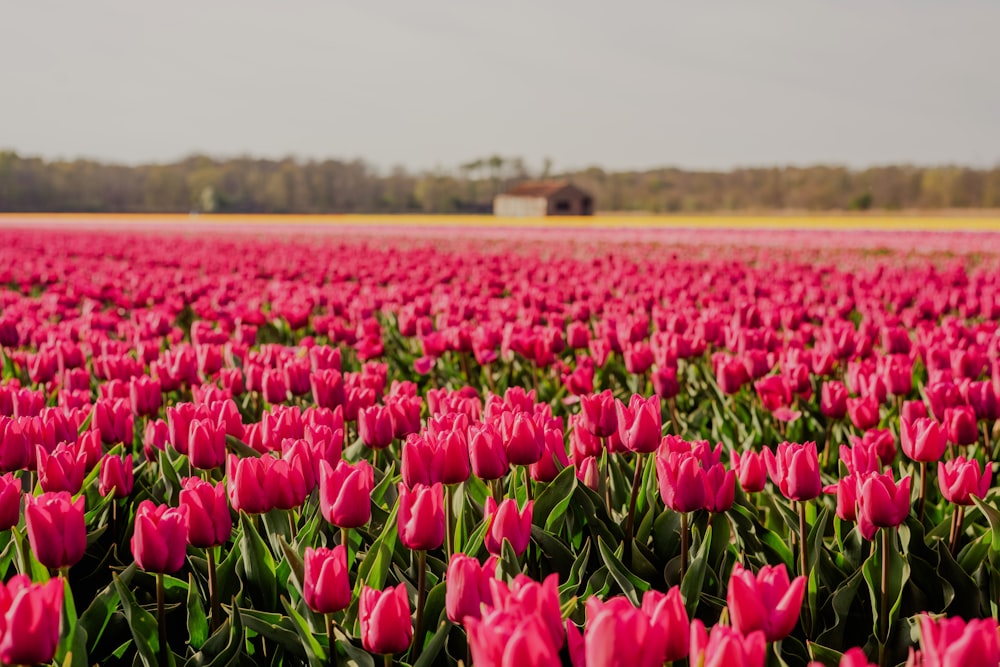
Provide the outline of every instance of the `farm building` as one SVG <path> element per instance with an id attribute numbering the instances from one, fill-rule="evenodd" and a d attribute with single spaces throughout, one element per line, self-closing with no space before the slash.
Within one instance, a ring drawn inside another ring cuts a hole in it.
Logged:
<path id="1" fill-rule="evenodd" d="M 593 199 L 589 194 L 565 181 L 528 181 L 520 184 L 495 198 L 493 210 L 496 216 L 507 217 L 535 217 L 559 215 L 593 215 Z"/>

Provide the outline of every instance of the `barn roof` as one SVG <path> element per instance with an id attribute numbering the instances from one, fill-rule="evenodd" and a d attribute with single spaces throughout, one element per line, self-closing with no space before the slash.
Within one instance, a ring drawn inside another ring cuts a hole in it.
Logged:
<path id="1" fill-rule="evenodd" d="M 506 191 L 504 194 L 515 196 L 536 197 L 550 197 L 572 185 L 567 181 L 559 180 L 561 181 L 526 181 L 521 183 Z"/>

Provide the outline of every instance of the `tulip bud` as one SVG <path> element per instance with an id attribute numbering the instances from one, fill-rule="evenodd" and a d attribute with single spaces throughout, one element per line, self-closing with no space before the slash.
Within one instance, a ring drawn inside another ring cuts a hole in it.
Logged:
<path id="1" fill-rule="evenodd" d="M 742 454 L 734 450 L 731 455 L 732 467 L 736 473 L 742 488 L 745 492 L 758 492 L 763 490 L 766 482 L 766 468 L 760 453 L 752 450 L 747 451 Z"/>
<path id="2" fill-rule="evenodd" d="M 805 591 L 805 576 L 799 576 L 790 582 L 785 565 L 775 567 L 765 566 L 755 575 L 737 562 L 733 569 L 728 588 L 727 602 L 733 627 L 745 636 L 757 631 L 763 631 L 767 641 L 780 641 L 790 634 L 798 621 Z"/>
<path id="3" fill-rule="evenodd" d="M 134 531 L 131 541 L 131 547 L 137 566 L 144 571 L 159 573 L 172 573 L 182 568 L 184 564 L 188 518 L 187 507 L 170 508 L 166 505 L 156 505 L 147 499 L 139 504 L 136 514 Z"/>
<path id="4" fill-rule="evenodd" d="M 879 403 L 875 395 L 871 395 L 861 398 L 847 398 L 847 407 L 850 418 L 855 427 L 863 431 L 877 426 L 879 419 Z"/>
<path id="5" fill-rule="evenodd" d="M 508 472 L 509 468 L 506 451 L 500 433 L 494 425 L 477 423 L 469 426 L 468 435 L 470 456 L 472 472 L 482 480 L 487 481 L 501 478 Z"/>
<path id="6" fill-rule="evenodd" d="M 820 404 L 822 413 L 827 417 L 831 419 L 842 419 L 847 413 L 847 405 L 848 395 L 847 388 L 840 382 L 831 380 L 823 383 L 821 390 L 821 399 Z"/>
<path id="7" fill-rule="evenodd" d="M 307 547 L 305 551 L 304 564 L 304 587 L 303 596 L 307 604 L 314 612 L 322 614 L 333 613 L 347 608 L 351 604 L 352 590 L 350 585 L 346 551 L 344 545 L 338 545 L 332 549 Z"/>
<path id="8" fill-rule="evenodd" d="M 210 548 L 224 544 L 228 541 L 231 535 L 233 524 L 225 489 L 225 482 L 220 482 L 216 485 L 194 477 L 183 479 L 179 497 L 179 506 L 186 508 L 188 516 L 186 539 L 190 545 L 200 548 Z"/>
<path id="9" fill-rule="evenodd" d="M 222 466 L 226 461 L 226 431 L 210 421 L 196 419 L 190 423 L 188 441 L 188 452 L 191 464 L 198 468 L 208 470 Z"/>
<path id="10" fill-rule="evenodd" d="M 971 406 L 961 406 L 945 409 L 944 421 L 947 431 L 948 442 L 958 445 L 969 445 L 977 442 L 979 437 L 975 412 Z"/>
<path id="11" fill-rule="evenodd" d="M 614 398 L 611 390 L 606 390 L 600 393 L 580 397 L 581 413 L 583 417 L 583 424 L 590 433 L 598 437 L 605 438 L 613 434 L 618 429 L 618 417 Z"/>
<path id="12" fill-rule="evenodd" d="M 374 483 L 374 470 L 364 459 L 353 465 L 341 460 L 335 468 L 327 461 L 320 461 L 320 505 L 323 516 L 332 524 L 342 528 L 357 528 L 367 523 L 371 516 L 371 494 Z"/>
<path id="13" fill-rule="evenodd" d="M 908 475 L 896 485 L 890 474 L 866 474 L 859 481 L 857 504 L 857 515 L 859 527 L 864 537 L 870 541 L 874 538 L 878 528 L 887 528 L 899 526 L 906 518 L 910 510 L 910 497 L 911 479 Z"/>
<path id="14" fill-rule="evenodd" d="M 492 556 L 483 566 L 474 558 L 461 553 L 455 553 L 449 562 L 445 578 L 446 588 L 446 609 L 448 618 L 454 623 L 463 624 L 466 618 L 480 618 L 482 613 L 481 608 L 484 603 L 488 605 L 492 603 L 489 581 L 494 578 L 497 561 Z"/>
<path id="15" fill-rule="evenodd" d="M 529 465 L 538 461 L 542 456 L 545 444 L 544 439 L 544 430 L 538 426 L 531 414 L 523 412 L 512 413 L 506 411 L 500 420 L 500 426 L 501 434 L 505 442 L 508 461 L 513 465 Z"/>
<path id="16" fill-rule="evenodd" d="M 690 663 L 702 667 L 764 667 L 765 663 L 766 640 L 763 632 L 758 630 L 745 635 L 734 627 L 716 625 L 712 627 L 711 633 L 707 632 L 701 620 L 693 620 L 691 628 L 690 653 Z"/>
<path id="17" fill-rule="evenodd" d="M 913 420 L 901 419 L 900 438 L 903 451 L 910 459 L 920 462 L 932 462 L 940 460 L 947 446 L 946 436 L 940 425 L 932 419 L 924 417 Z"/>
<path id="18" fill-rule="evenodd" d="M 99 480 L 99 492 L 103 497 L 113 494 L 116 499 L 124 498 L 130 495 L 133 487 L 134 475 L 132 464 L 132 455 L 130 454 L 125 457 L 113 456 L 106 456 L 102 459 Z"/>
<path id="19" fill-rule="evenodd" d="M 655 396 L 645 399 L 638 395 L 633 395 L 628 406 L 616 400 L 616 407 L 619 435 L 626 448 L 632 451 L 642 453 L 649 453 L 656 450 L 662 437 L 662 421 L 659 396 Z"/>
<path id="20" fill-rule="evenodd" d="M 44 491 L 49 492 L 67 491 L 71 494 L 77 494 L 81 489 L 86 473 L 86 452 L 64 443 L 57 447 L 50 455 L 42 445 L 36 446 L 36 467 L 39 474 L 39 484 Z"/>
<path id="21" fill-rule="evenodd" d="M 24 509 L 27 531 L 32 553 L 43 566 L 53 569 L 69 567 L 77 563 L 83 557 L 86 547 L 86 526 L 84 516 L 84 506 L 85 500 L 82 495 L 74 502 L 69 492 L 61 491 L 44 493 L 36 497 L 27 495 Z"/>
<path id="22" fill-rule="evenodd" d="M 938 463 L 938 479 L 942 494 L 950 502 L 960 505 L 973 505 L 973 496 L 981 499 L 985 497 L 990 487 L 991 475 L 991 465 L 987 464 L 984 471 L 977 460 L 968 460 L 963 455 L 949 461 Z"/>
<path id="23" fill-rule="evenodd" d="M 0 531 L 9 530 L 19 522 L 21 512 L 20 509 L 22 492 L 21 487 L 21 481 L 9 473 L 0 477 Z"/>
<path id="24" fill-rule="evenodd" d="M 685 658 L 689 654 L 690 624 L 679 587 L 675 586 L 665 594 L 651 589 L 644 594 L 641 607 L 650 620 L 654 635 L 658 635 L 665 638 L 664 654 L 659 659 L 658 666 L 664 662 L 672 662 Z"/>
<path id="25" fill-rule="evenodd" d="M 944 618 L 936 621 L 929 615 L 925 613 L 920 616 L 920 643 L 923 661 L 919 664 L 929 667 L 933 666 L 950 667 L 993 667 L 1000 663 L 1000 640 L 998 640 L 997 621 L 991 618 L 966 621 L 961 618 Z"/>
<path id="26" fill-rule="evenodd" d="M 782 494 L 791 500 L 809 500 L 818 497 L 822 490 L 816 446 L 814 442 L 799 444 L 785 442 L 778 445 L 776 454 L 770 449 L 765 449 L 763 454 L 772 482 L 778 485 Z"/>
<path id="27" fill-rule="evenodd" d="M 382 449 L 386 447 L 392 442 L 394 434 L 391 410 L 383 406 L 370 406 L 372 407 L 361 408 L 358 413 L 358 433 L 360 438 L 365 445 L 374 449 Z"/>
<path id="28" fill-rule="evenodd" d="M 486 498 L 485 517 L 488 525 L 485 537 L 485 545 L 488 552 L 497 556 L 501 555 L 503 539 L 509 541 L 515 554 L 519 556 L 526 550 L 530 539 L 532 517 L 533 501 L 528 501 L 523 510 L 519 512 L 515 499 L 505 499 L 498 505 L 491 496 Z"/>
<path id="29" fill-rule="evenodd" d="M 402 543 L 411 550 L 430 550 L 438 548 L 443 545 L 445 530 L 445 519 L 443 503 L 443 489 L 441 483 L 436 483 L 431 486 L 417 484 L 411 492 L 404 483 L 399 484 L 399 509 L 397 517 L 398 534 Z"/>
<path id="30" fill-rule="evenodd" d="M 60 578 L 54 578 L 43 584 L 33 584 L 26 575 L 16 575 L 6 584 L 0 584 L 0 627 L 3 631 L 0 635 L 0 661 L 7 665 L 21 665 L 48 664 L 54 659 L 60 636 L 64 591 L 64 581 Z"/>
<path id="31" fill-rule="evenodd" d="M 371 653 L 388 654 L 398 653 L 406 649 L 412 643 L 413 629 L 406 587 L 403 583 L 398 586 L 379 591 L 366 586 L 362 590 L 359 603 L 359 621 L 363 647 Z"/>

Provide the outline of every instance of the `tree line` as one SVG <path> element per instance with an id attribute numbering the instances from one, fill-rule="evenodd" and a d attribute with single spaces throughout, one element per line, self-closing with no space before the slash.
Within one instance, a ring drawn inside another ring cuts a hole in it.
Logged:
<path id="1" fill-rule="evenodd" d="M 549 160 L 541 170 L 530 170 L 522 159 L 491 156 L 448 169 L 413 172 L 399 166 L 384 172 L 363 161 L 231 158 L 219 159 L 197 155 L 173 163 L 130 166 L 86 160 L 61 161 L 22 156 L 0 151 L 0 211 L 306 213 L 442 213 L 489 212 L 493 197 L 518 182 L 532 178 L 565 178 L 594 195 L 598 210 L 661 213 L 741 212 L 787 210 L 822 211 L 1000 208 L 1000 167 L 978 169 L 956 166 L 923 167 L 910 165 L 882 166 L 858 170 L 837 166 L 742 168 L 725 171 L 701 171 L 667 168 L 634 171 L 608 171 L 595 167 L 577 171 L 553 172 Z"/>

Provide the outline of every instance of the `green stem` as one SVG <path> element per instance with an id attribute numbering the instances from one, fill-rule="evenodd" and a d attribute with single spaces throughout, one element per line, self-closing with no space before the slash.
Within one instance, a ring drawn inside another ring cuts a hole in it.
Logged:
<path id="1" fill-rule="evenodd" d="M 892 548 L 890 542 L 890 528 L 882 528 L 882 560 L 881 583 L 880 613 L 879 618 L 880 626 L 879 649 L 879 667 L 886 667 L 888 663 L 887 647 L 888 643 L 888 600 L 889 578 L 889 549 Z"/>
<path id="2" fill-rule="evenodd" d="M 331 665 L 337 665 L 339 661 L 336 644 L 335 631 L 335 624 L 334 617 L 332 613 L 325 614 L 326 626 L 326 630 L 328 638 L 329 650 L 329 660 Z"/>
<path id="3" fill-rule="evenodd" d="M 806 509 L 805 501 L 799 501 L 799 531 L 800 553 L 800 573 L 804 576 L 808 577 L 808 553 Z"/>
<path id="4" fill-rule="evenodd" d="M 921 524 L 923 523 L 925 513 L 925 509 L 927 485 L 927 463 L 921 460 L 920 465 L 920 474 L 921 478 L 918 502 L 918 517 Z"/>
<path id="5" fill-rule="evenodd" d="M 532 482 L 529 469 L 529 466 L 523 466 L 524 474 L 524 481 L 526 493 L 526 500 L 529 501 L 533 500 L 533 489 Z"/>
<path id="6" fill-rule="evenodd" d="M 208 565 L 208 579 L 210 598 L 211 630 L 214 632 L 221 625 L 222 615 L 218 586 L 217 570 L 215 554 L 216 547 L 210 547 L 206 550 Z"/>
<path id="7" fill-rule="evenodd" d="M 689 535 L 688 516 L 687 512 L 682 512 L 681 517 L 681 580 L 683 580 L 687 570 L 689 546 Z"/>
<path id="8" fill-rule="evenodd" d="M 635 467 L 629 503 L 625 532 L 624 561 L 627 566 L 631 566 L 633 543 L 634 523 L 637 501 L 642 482 L 642 477 L 645 460 L 645 457 L 641 454 L 636 455 Z"/>
<path id="9" fill-rule="evenodd" d="M 953 556 L 956 554 L 964 518 L 964 506 L 958 505 L 953 514 L 950 538 L 950 550 Z"/>
<path id="10" fill-rule="evenodd" d="M 384 660 L 384 667 L 392 667 L 393 663 L 393 656 L 390 654 L 384 654 L 383 658 Z"/>
<path id="11" fill-rule="evenodd" d="M 156 573 L 156 589 L 157 611 L 158 627 L 159 649 L 159 660 L 161 665 L 168 665 L 168 661 L 167 630 L 165 612 L 165 594 L 164 573 Z"/>
<path id="12" fill-rule="evenodd" d="M 674 434 L 680 436 L 682 432 L 680 421 L 675 398 L 671 397 L 668 401 Z"/>
<path id="13" fill-rule="evenodd" d="M 453 550 L 453 545 L 455 530 L 454 524 L 453 507 L 452 508 L 454 485 L 450 484 L 445 484 L 445 522 L 446 526 L 445 547 L 446 558 L 450 562 L 451 557 Z"/>
<path id="14" fill-rule="evenodd" d="M 413 640 L 411 661 L 415 661 L 419 656 L 422 649 L 423 637 L 423 623 L 424 609 L 426 601 L 426 551 L 421 549 L 418 553 L 418 590 L 415 631 Z"/>

